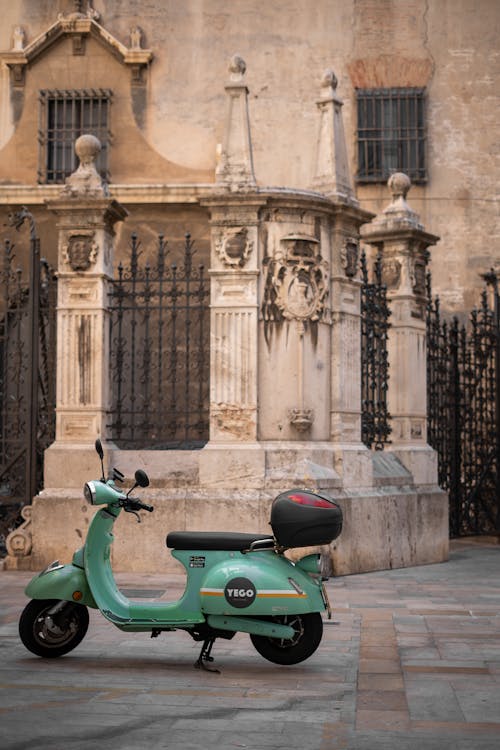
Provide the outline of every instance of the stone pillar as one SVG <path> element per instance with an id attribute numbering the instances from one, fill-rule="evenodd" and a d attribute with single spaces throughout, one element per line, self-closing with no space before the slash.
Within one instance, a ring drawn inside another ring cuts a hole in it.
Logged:
<path id="1" fill-rule="evenodd" d="M 258 400 L 257 385 L 258 266 L 259 212 L 265 201 L 256 192 L 248 111 L 248 89 L 244 81 L 246 65 L 243 59 L 235 54 L 229 64 L 230 81 L 226 84 L 227 108 L 224 136 L 215 175 L 220 192 L 200 201 L 209 210 L 211 230 L 211 289 L 210 441 L 200 456 L 200 480 L 203 485 L 234 486 L 246 475 L 251 486 L 260 485 L 263 472 L 263 459 L 257 445 Z"/>
<path id="2" fill-rule="evenodd" d="M 209 208 L 211 228 L 211 267 L 209 272 L 211 280 L 210 369 L 210 441 L 200 456 L 200 480 L 203 485 L 237 486 L 243 476 L 247 476 L 249 485 L 255 486 L 263 472 L 263 457 L 257 448 L 258 406 L 257 360 L 258 352 L 258 271 L 259 211 L 265 201 L 255 194 L 229 196 L 225 194 L 204 199 L 201 203 Z"/>
<path id="3" fill-rule="evenodd" d="M 359 258 L 359 226 L 371 219 L 373 215 L 361 209 L 353 191 L 343 124 L 342 110 L 343 104 L 337 93 L 337 78 L 330 68 L 324 72 L 321 84 L 322 92 L 317 104 L 319 115 L 319 124 L 312 186 L 327 196 L 333 204 L 330 221 L 331 269 L 330 305 L 332 318 L 331 339 L 331 376 L 329 406 L 330 429 L 329 439 L 335 447 L 335 467 L 343 479 L 344 485 L 370 485 L 372 481 L 371 459 L 367 450 L 361 442 L 361 342 Z"/>
<path id="4" fill-rule="evenodd" d="M 206 199 L 202 204 L 209 207 L 211 228 L 211 338 L 210 407 L 210 442 L 255 442 L 257 438 L 257 336 L 258 302 L 257 280 L 259 275 L 258 264 L 258 236 L 259 210 L 266 201 L 255 195 L 229 197 L 222 195 Z"/>
<path id="5" fill-rule="evenodd" d="M 390 176 L 388 184 L 392 194 L 392 202 L 376 219 L 362 228 L 362 238 L 382 253 L 383 280 L 387 287 L 387 294 L 391 312 L 388 346 L 389 372 L 388 397 L 388 409 L 392 418 L 392 429 L 390 450 L 394 451 L 413 475 L 415 484 L 432 484 L 436 482 L 436 462 L 434 453 L 427 444 L 426 424 L 427 410 L 426 383 L 426 324 L 425 320 L 426 300 L 425 275 L 429 254 L 428 247 L 435 244 L 439 238 L 424 231 L 418 216 L 407 204 L 406 197 L 411 184 L 409 178 L 400 172 Z"/>
<path id="6" fill-rule="evenodd" d="M 48 209 L 56 214 L 59 233 L 58 252 L 57 355 L 56 440 L 46 453 L 45 468 L 45 487 L 65 486 L 66 482 L 61 483 L 61 472 L 76 472 L 84 482 L 87 475 L 85 455 L 93 451 L 93 444 L 97 436 L 106 441 L 110 404 L 109 381 L 109 284 L 112 277 L 114 224 L 126 218 L 127 212 L 119 203 L 107 197 L 101 180 L 95 169 L 95 160 L 100 149 L 100 143 L 93 135 L 83 135 L 76 141 L 75 149 L 80 161 L 79 167 L 68 179 L 58 198 L 47 203 Z"/>
<path id="7" fill-rule="evenodd" d="M 330 441 L 334 444 L 336 469 L 343 478 L 344 486 L 370 486 L 372 482 L 372 467 L 371 454 L 361 441 L 361 317 L 360 304 L 361 282 L 359 276 L 359 226 L 364 220 L 359 210 L 345 208 L 336 216 L 332 234 L 332 266 L 331 299 L 332 314 L 331 349 Z"/>

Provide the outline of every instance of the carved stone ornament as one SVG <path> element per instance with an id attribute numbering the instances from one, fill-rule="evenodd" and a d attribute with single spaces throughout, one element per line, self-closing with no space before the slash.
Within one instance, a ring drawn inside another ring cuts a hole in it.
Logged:
<path id="1" fill-rule="evenodd" d="M 6 539 L 6 546 L 8 555 L 14 557 L 24 557 L 30 554 L 32 547 L 31 520 L 32 506 L 24 506 L 21 511 L 21 515 L 24 520 L 22 524 L 11 532 Z"/>
<path id="2" fill-rule="evenodd" d="M 58 14 L 58 20 L 73 21 L 84 19 L 90 19 L 96 21 L 100 20 L 100 14 L 92 6 L 90 0 L 87 1 L 87 7 L 84 12 L 82 7 L 83 3 L 82 0 L 74 0 L 74 7 L 73 11 L 67 12 L 62 12 Z"/>
<path id="3" fill-rule="evenodd" d="M 359 244 L 357 240 L 352 238 L 347 238 L 344 243 L 341 249 L 341 263 L 346 275 L 347 276 L 353 278 L 356 274 L 358 269 L 359 255 Z"/>
<path id="4" fill-rule="evenodd" d="M 65 261 L 74 272 L 78 272 L 87 271 L 94 264 L 97 257 L 98 247 L 94 240 L 95 231 L 90 230 L 80 230 L 69 233 L 67 242 L 63 247 L 63 257 Z"/>
<path id="5" fill-rule="evenodd" d="M 216 249 L 219 256 L 223 263 L 231 267 L 243 267 L 254 248 L 254 241 L 248 238 L 248 229 L 244 227 L 239 229 L 233 228 L 227 231 L 216 240 Z"/>
<path id="6" fill-rule="evenodd" d="M 101 150 L 101 144 L 99 140 L 91 134 L 82 134 L 75 142 L 75 151 L 79 161 L 79 166 L 70 176 L 66 178 L 64 186 L 61 191 L 61 195 L 75 197 L 102 197 L 106 192 L 102 179 L 98 173 L 96 167 L 96 160 Z"/>
<path id="7" fill-rule="evenodd" d="M 293 409 L 289 411 L 289 419 L 290 423 L 298 432 L 303 433 L 310 431 L 314 420 L 314 413 L 312 409 Z"/>
<path id="8" fill-rule="evenodd" d="M 322 320 L 325 316 L 328 291 L 328 265 L 319 252 L 319 241 L 313 237 L 294 235 L 281 239 L 281 247 L 275 258 L 268 260 L 268 271 L 262 312 L 265 321 L 293 320 L 312 322 Z"/>
<path id="9" fill-rule="evenodd" d="M 13 40 L 12 49 L 16 51 L 21 51 L 24 49 L 26 41 L 26 37 L 24 29 L 20 26 L 16 26 L 13 33 Z"/>
<path id="10" fill-rule="evenodd" d="M 142 30 L 139 26 L 135 26 L 130 29 L 130 49 L 136 50 L 140 50 L 142 47 L 142 40 L 143 34 Z"/>
<path id="11" fill-rule="evenodd" d="M 412 282 L 413 291 L 415 295 L 421 296 L 425 295 L 426 291 L 426 268 L 425 261 L 417 258 L 414 261 L 411 278 Z"/>
<path id="12" fill-rule="evenodd" d="M 399 287 L 401 280 L 402 265 L 400 261 L 394 258 L 384 259 L 383 268 L 383 283 L 386 285 L 387 289 L 394 289 Z"/>

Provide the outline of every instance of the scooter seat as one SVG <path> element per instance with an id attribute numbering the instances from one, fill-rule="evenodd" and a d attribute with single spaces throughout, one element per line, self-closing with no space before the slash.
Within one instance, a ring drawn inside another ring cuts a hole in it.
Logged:
<path id="1" fill-rule="evenodd" d="M 274 547 L 274 539 L 272 535 L 231 532 L 214 532 L 178 531 L 169 533 L 166 538 L 166 547 L 181 550 L 210 550 L 233 551 L 241 551 L 248 550 L 253 543 L 258 542 L 262 542 L 262 548 L 266 549 Z"/>

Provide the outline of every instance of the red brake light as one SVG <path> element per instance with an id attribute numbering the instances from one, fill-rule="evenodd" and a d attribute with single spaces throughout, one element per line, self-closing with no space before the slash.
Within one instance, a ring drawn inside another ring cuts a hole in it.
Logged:
<path id="1" fill-rule="evenodd" d="M 297 504 L 304 505 L 311 507 L 324 508 L 332 509 L 332 507 L 336 507 L 333 502 L 313 494 L 302 492 L 296 492 L 294 493 L 289 493 L 288 498 Z"/>

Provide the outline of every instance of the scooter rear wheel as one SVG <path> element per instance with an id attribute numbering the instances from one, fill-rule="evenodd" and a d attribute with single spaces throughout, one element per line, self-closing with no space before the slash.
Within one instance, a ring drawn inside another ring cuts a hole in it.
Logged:
<path id="1" fill-rule="evenodd" d="M 321 642 L 323 631 L 322 619 L 320 613 L 306 613 L 308 614 L 276 616 L 270 619 L 281 624 L 291 626 L 295 631 L 294 637 L 286 640 L 251 634 L 250 638 L 255 648 L 261 656 L 274 663 L 282 665 L 290 665 L 299 663 L 310 657 L 316 650 Z"/>
<path id="2" fill-rule="evenodd" d="M 19 632 L 21 640 L 27 649 L 38 656 L 52 658 L 62 656 L 76 647 L 83 639 L 88 629 L 89 619 L 87 608 L 82 605 L 70 602 L 55 614 L 51 615 L 49 611 L 61 602 L 57 600 L 32 600 L 27 605 L 21 615 L 19 623 Z"/>

